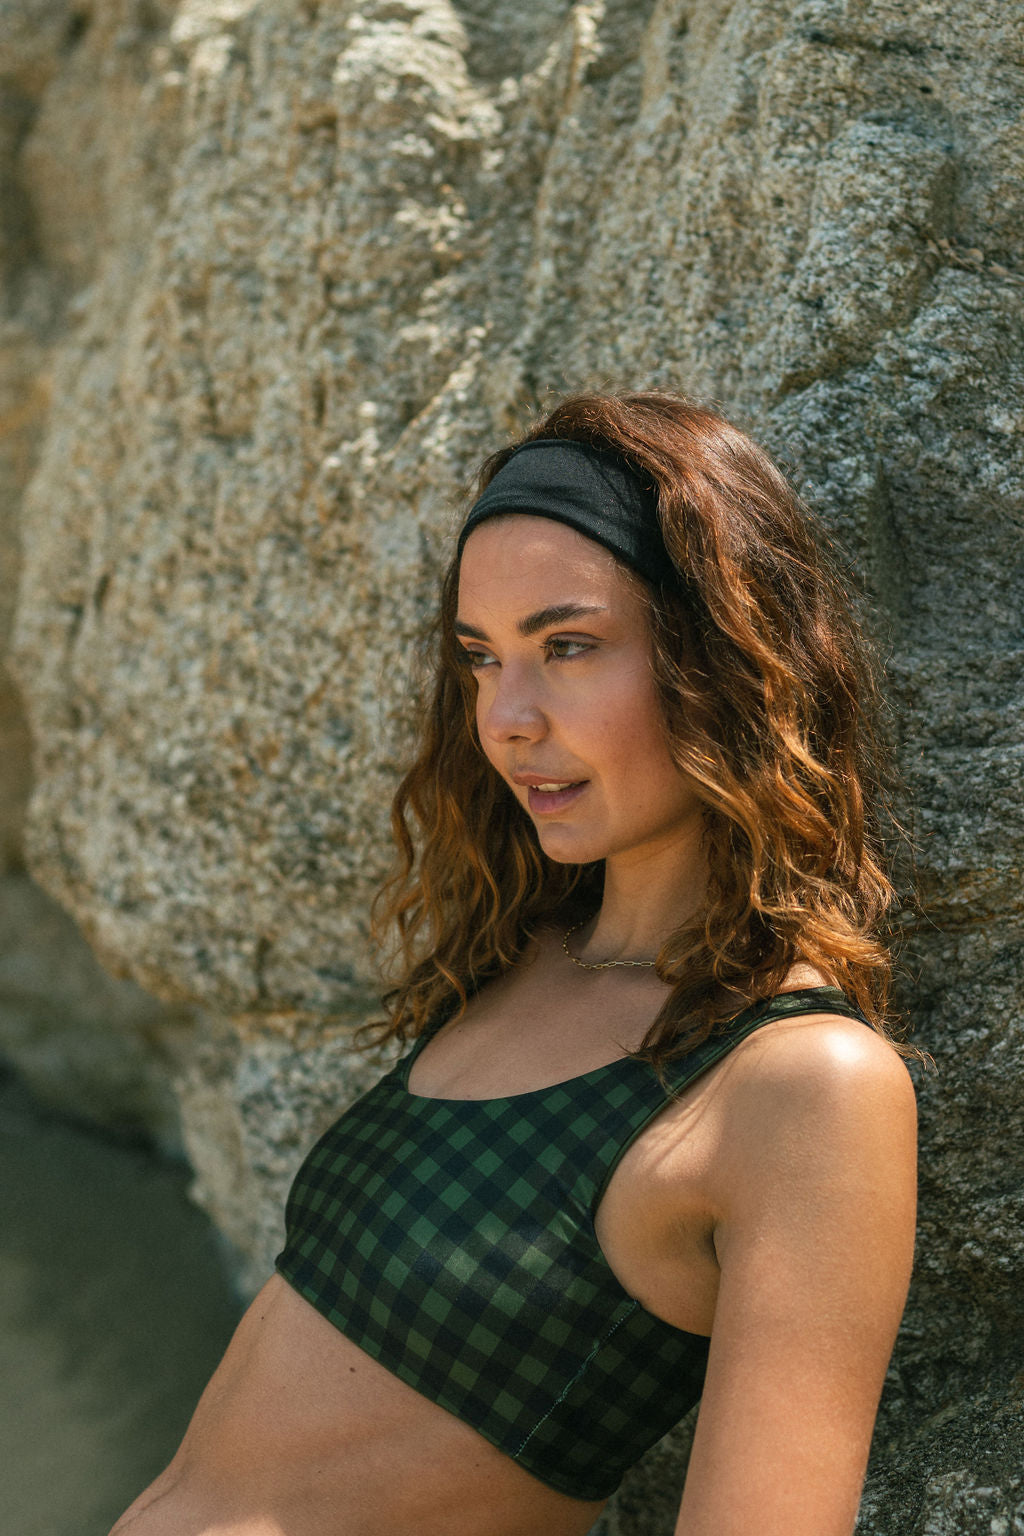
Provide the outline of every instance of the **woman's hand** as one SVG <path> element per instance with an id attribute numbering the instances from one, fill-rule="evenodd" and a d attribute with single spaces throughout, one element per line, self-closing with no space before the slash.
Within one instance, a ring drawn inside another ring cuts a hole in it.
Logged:
<path id="1" fill-rule="evenodd" d="M 915 1211 L 916 1111 L 913 1087 L 903 1062 L 883 1039 L 856 1023 L 821 1015 L 801 1017 L 780 1030 L 767 1030 L 736 1053 L 713 1176 L 714 1239 L 721 1272 L 707 1375 L 676 1536 L 849 1536 L 854 1528 L 878 1401 L 907 1293 L 912 1262 Z"/>

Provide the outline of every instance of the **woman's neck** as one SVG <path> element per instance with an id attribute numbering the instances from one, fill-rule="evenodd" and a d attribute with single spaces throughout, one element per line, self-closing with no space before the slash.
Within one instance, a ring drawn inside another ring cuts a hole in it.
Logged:
<path id="1" fill-rule="evenodd" d="M 604 960 L 653 959 L 669 934 L 692 919 L 703 907 L 707 882 L 707 865 L 696 836 L 681 846 L 658 850 L 635 850 L 606 859 L 602 902 L 595 919 L 581 927 L 573 949 L 579 957 L 595 963 Z"/>

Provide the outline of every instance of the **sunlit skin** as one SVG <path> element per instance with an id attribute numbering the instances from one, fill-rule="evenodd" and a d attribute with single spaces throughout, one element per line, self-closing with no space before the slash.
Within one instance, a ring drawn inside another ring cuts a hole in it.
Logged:
<path id="1" fill-rule="evenodd" d="M 673 1326 L 712 1336 L 709 1365 L 676 1536 L 851 1536 L 881 1386 L 906 1294 L 914 1233 L 915 1107 L 909 1076 L 889 1044 L 857 1021 L 811 1013 L 764 1025 L 697 1080 L 632 1143 L 611 1177 L 594 1220 L 603 1253 L 624 1289 Z M 634 588 L 608 552 L 560 523 L 518 515 L 483 523 L 466 540 L 457 619 L 474 682 L 480 747 L 532 818 L 543 850 L 555 861 L 607 861 L 602 908 L 573 938 L 578 957 L 651 959 L 668 933 L 699 910 L 705 883 L 699 798 L 670 758 L 651 677 L 646 622 Z M 250 1305 L 169 1466 L 123 1515 L 111 1536 L 587 1536 L 602 1506 L 557 1495 L 454 1417 L 389 1374 L 274 1274 Z M 427 1043 L 410 1074 L 409 1091 L 433 1097 L 486 1098 L 531 1091 L 612 1061 L 639 1044 L 668 993 L 652 968 L 582 970 L 565 959 L 560 928 L 541 931 L 521 964 L 485 987 Z M 803 963 L 787 977 L 787 988 L 820 984 L 823 978 Z M 585 787 L 547 798 L 524 778 Z"/>

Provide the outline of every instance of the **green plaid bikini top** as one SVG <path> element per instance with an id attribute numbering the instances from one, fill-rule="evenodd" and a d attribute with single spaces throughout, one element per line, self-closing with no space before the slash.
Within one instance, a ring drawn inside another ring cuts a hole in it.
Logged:
<path id="1" fill-rule="evenodd" d="M 603 1500 L 616 1489 L 625 1471 L 699 1400 L 710 1340 L 669 1325 L 627 1293 L 610 1270 L 595 1236 L 594 1215 L 613 1171 L 628 1147 L 670 1100 L 650 1065 L 629 1056 L 547 1088 L 495 1099 L 437 1099 L 409 1093 L 408 1072 L 431 1032 L 323 1133 L 303 1161 L 287 1197 L 285 1246 L 275 1259 L 276 1270 L 332 1324 L 400 1379 L 465 1422 L 544 1483 L 579 1500 Z M 862 1017 L 837 988 L 822 987 L 784 994 L 752 1006 L 667 1070 L 672 1090 L 686 1086 L 759 1026 L 780 1017 L 815 1011 Z"/>

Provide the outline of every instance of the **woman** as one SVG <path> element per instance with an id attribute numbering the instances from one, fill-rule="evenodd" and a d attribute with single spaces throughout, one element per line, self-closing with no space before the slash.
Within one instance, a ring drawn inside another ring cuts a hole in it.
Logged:
<path id="1" fill-rule="evenodd" d="M 791 489 L 765 454 L 718 414 L 674 395 L 574 397 L 486 463 L 442 590 L 434 687 L 418 756 L 397 794 L 394 821 L 404 867 L 383 897 L 381 925 L 396 924 L 398 970 L 383 1034 L 416 1042 L 396 1068 L 323 1134 L 294 1179 L 276 1271 L 247 1310 L 172 1462 L 115 1526 L 122 1536 L 583 1536 L 630 1464 L 698 1399 L 702 1399 L 677 1529 L 684 1536 L 844 1536 L 853 1530 L 878 1398 L 909 1283 L 914 1221 L 914 1094 L 883 1020 L 889 963 L 877 933 L 893 893 L 880 865 L 869 671 L 846 600 Z"/>

